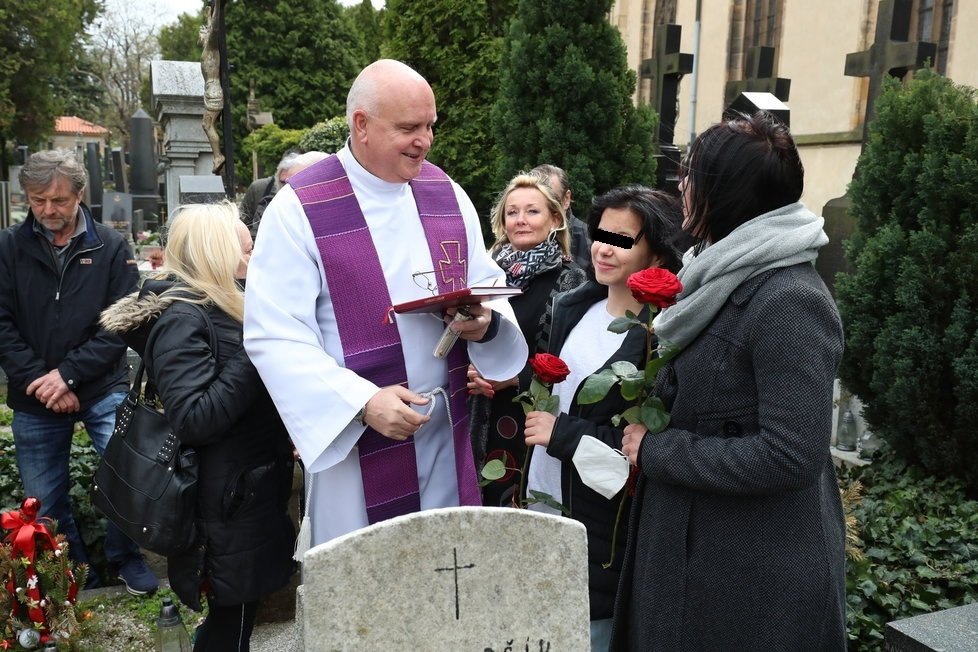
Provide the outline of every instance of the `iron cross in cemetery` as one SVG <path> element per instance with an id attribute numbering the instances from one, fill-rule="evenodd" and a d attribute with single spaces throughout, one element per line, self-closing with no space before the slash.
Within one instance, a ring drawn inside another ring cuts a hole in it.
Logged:
<path id="1" fill-rule="evenodd" d="M 693 54 L 680 53 L 681 26 L 674 24 L 656 25 L 654 39 L 656 56 L 642 61 L 640 68 L 640 77 L 650 79 L 652 84 L 654 107 L 659 117 L 657 132 L 657 143 L 659 152 L 657 170 L 657 186 L 674 194 L 678 192 L 679 149 L 673 144 L 674 132 L 678 111 L 678 92 L 680 80 L 693 69 Z"/>
<path id="2" fill-rule="evenodd" d="M 875 103 L 882 89 L 883 79 L 887 74 L 901 79 L 911 70 L 922 68 L 927 60 L 935 61 L 937 45 L 929 42 L 908 42 L 912 13 L 912 0 L 880 0 L 877 17 L 874 42 L 867 51 L 847 54 L 845 66 L 845 76 L 869 77 L 869 87 L 866 100 L 863 136 L 864 144 L 868 133 L 867 127 L 875 116 Z"/>
<path id="3" fill-rule="evenodd" d="M 459 566 L 458 559 L 457 548 L 453 547 L 453 567 L 436 568 L 435 571 L 438 572 L 452 571 L 454 576 L 455 606 L 455 616 L 456 620 L 460 620 L 459 588 L 458 571 L 461 570 L 471 569 L 475 567 L 474 562 L 463 566 Z"/>

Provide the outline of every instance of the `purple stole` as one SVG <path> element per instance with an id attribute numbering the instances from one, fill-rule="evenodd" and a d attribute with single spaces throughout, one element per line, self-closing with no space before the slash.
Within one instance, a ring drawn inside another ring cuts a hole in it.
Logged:
<path id="1" fill-rule="evenodd" d="M 294 188 L 311 226 L 324 269 L 342 345 L 345 367 L 380 387 L 408 384 L 401 341 L 395 320 L 385 318 L 392 304 L 377 252 L 349 180 L 336 154 L 290 178 L 288 184 Z M 466 287 L 467 240 L 463 220 L 452 185 L 444 171 L 426 161 L 419 176 L 410 183 L 430 252 L 440 293 Z M 369 524 L 421 510 L 414 437 L 398 443 L 368 427 L 357 443 Z M 468 361 L 466 342 L 460 339 L 447 355 L 450 401 L 459 505 L 481 505 L 481 501 L 468 428 L 466 380 Z M 444 364 L 432 356 L 431 364 Z"/>

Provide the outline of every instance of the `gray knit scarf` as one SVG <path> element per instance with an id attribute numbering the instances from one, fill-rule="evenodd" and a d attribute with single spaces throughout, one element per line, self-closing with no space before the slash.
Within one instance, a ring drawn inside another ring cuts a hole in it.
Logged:
<path id="1" fill-rule="evenodd" d="M 818 249 L 829 242 L 823 230 L 824 219 L 814 214 L 799 201 L 758 216 L 738 227 L 726 237 L 695 254 L 692 248 L 683 256 L 683 266 L 677 275 L 684 285 L 676 304 L 658 313 L 653 322 L 657 336 L 665 343 L 682 348 L 691 342 L 714 318 L 734 291 L 746 280 L 770 269 L 787 267 L 816 259 Z"/>

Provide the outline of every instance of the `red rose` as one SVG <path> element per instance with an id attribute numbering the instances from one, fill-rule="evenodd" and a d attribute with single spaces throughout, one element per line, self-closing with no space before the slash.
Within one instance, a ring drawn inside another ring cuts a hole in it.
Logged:
<path id="1" fill-rule="evenodd" d="M 561 382 L 569 375 L 569 369 L 565 362 L 558 357 L 547 353 L 541 353 L 533 356 L 529 361 L 534 373 L 542 383 L 549 384 Z"/>
<path id="2" fill-rule="evenodd" d="M 682 291 L 683 287 L 677 276 L 668 270 L 663 268 L 654 267 L 645 269 L 630 275 L 627 280 L 627 285 L 635 299 L 641 303 L 654 305 L 661 309 L 674 305 L 676 301 L 676 295 Z"/>

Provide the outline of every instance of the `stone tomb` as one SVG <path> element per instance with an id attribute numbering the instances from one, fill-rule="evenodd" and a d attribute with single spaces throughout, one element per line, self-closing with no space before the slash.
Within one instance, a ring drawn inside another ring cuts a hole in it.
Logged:
<path id="1" fill-rule="evenodd" d="M 222 177 L 214 175 L 202 175 L 198 176 L 179 176 L 179 196 L 178 205 L 200 203 L 204 204 L 220 202 L 226 198 Z"/>
<path id="2" fill-rule="evenodd" d="M 585 651 L 590 650 L 586 531 L 581 523 L 568 519 L 518 509 L 462 507 L 424 511 L 382 522 L 311 549 L 305 554 L 300 607 L 296 610 L 303 630 L 299 649 L 311 651 L 355 650 L 499 652 L 517 650 L 535 652 Z"/>
<path id="3" fill-rule="evenodd" d="M 978 604 L 973 604 L 918 616 L 888 623 L 885 630 L 885 651 L 890 652 L 972 652 L 978 649 Z"/>

